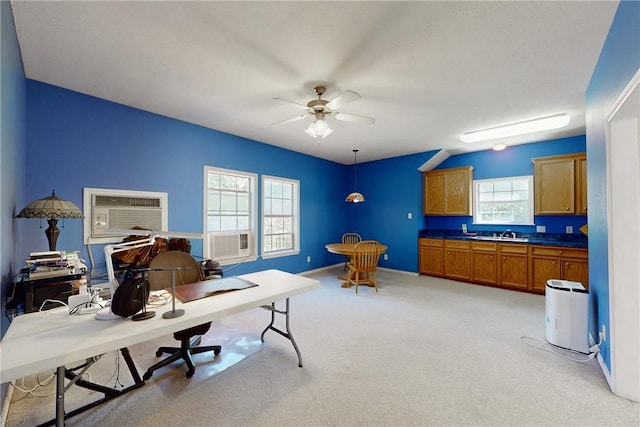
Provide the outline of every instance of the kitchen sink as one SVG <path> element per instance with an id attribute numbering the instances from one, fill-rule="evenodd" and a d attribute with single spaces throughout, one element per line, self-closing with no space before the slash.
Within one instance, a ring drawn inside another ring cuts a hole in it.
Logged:
<path id="1" fill-rule="evenodd" d="M 493 236 L 474 236 L 473 239 L 478 240 L 490 241 L 509 242 L 528 242 L 528 238 L 521 237 Z"/>

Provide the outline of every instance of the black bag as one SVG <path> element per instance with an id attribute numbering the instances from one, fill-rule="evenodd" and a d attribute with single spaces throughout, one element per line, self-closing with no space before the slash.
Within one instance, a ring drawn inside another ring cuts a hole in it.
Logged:
<path id="1" fill-rule="evenodd" d="M 148 299 L 149 294 L 148 287 L 144 286 L 143 279 L 140 275 L 127 275 L 115 291 L 111 301 L 111 311 L 117 315 L 125 318 L 133 315 L 140 311 Z"/>

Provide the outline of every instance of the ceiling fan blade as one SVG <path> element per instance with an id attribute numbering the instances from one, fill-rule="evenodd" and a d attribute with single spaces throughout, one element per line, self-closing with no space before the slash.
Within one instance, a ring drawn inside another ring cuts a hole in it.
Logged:
<path id="1" fill-rule="evenodd" d="M 328 103 L 327 103 L 326 107 L 332 110 L 335 110 L 348 103 L 353 102 L 360 99 L 360 95 L 353 91 L 348 90 L 340 95 L 339 95 Z"/>
<path id="2" fill-rule="evenodd" d="M 361 116 L 350 114 L 335 112 L 334 116 L 336 120 L 349 122 L 353 123 L 371 125 L 375 123 L 375 118 Z"/>
<path id="3" fill-rule="evenodd" d="M 290 104 L 297 108 L 306 110 L 310 109 L 305 105 L 301 104 L 291 101 L 280 98 L 274 98 L 274 100 L 276 100 Z"/>
<path id="4" fill-rule="evenodd" d="M 287 119 L 271 124 L 270 126 L 275 126 L 293 122 L 307 118 L 310 115 L 306 114 L 304 115 L 298 116 Z"/>

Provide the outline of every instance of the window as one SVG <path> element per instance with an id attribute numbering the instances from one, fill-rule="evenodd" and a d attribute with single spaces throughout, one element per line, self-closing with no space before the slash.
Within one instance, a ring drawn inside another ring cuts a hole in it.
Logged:
<path id="1" fill-rule="evenodd" d="M 262 252 L 263 258 L 299 254 L 299 181 L 268 176 L 262 176 Z"/>
<path id="2" fill-rule="evenodd" d="M 214 237 L 219 236 L 218 244 L 222 244 L 224 235 L 225 254 L 229 259 L 240 258 L 246 259 L 247 255 L 255 256 L 254 244 L 255 240 L 257 195 L 256 187 L 257 175 L 249 173 L 205 166 L 205 193 L 204 197 L 205 217 L 205 234 L 208 240 L 203 249 L 205 257 L 211 257 L 216 253 L 220 253 L 220 248 L 214 248 Z M 228 245 L 233 239 L 234 234 L 239 244 L 229 250 Z"/>
<path id="3" fill-rule="evenodd" d="M 533 225 L 533 176 L 528 176 L 480 180 L 474 180 L 474 224 L 508 224 Z"/>

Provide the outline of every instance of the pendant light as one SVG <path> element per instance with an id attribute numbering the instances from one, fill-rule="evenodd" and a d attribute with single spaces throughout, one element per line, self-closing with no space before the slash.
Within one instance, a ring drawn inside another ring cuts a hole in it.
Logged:
<path id="1" fill-rule="evenodd" d="M 355 203 L 365 202 L 365 197 L 361 193 L 357 192 L 357 152 L 360 150 L 355 149 L 353 150 L 354 154 L 354 192 L 350 193 L 346 198 L 346 202 Z"/>

